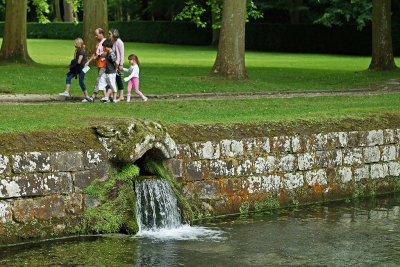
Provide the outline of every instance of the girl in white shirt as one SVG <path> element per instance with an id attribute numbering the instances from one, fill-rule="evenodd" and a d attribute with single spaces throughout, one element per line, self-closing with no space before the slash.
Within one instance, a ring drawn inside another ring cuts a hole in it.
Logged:
<path id="1" fill-rule="evenodd" d="M 135 54 L 131 54 L 128 58 L 130 65 L 131 65 L 129 69 L 123 68 L 124 71 L 130 73 L 129 77 L 124 78 L 124 81 L 127 82 L 129 81 L 127 91 L 127 102 L 130 102 L 132 85 L 133 86 L 136 93 L 137 94 L 141 97 L 143 101 L 147 101 L 148 99 L 147 97 L 142 94 L 139 90 L 139 63 L 140 65 L 138 58 Z"/>

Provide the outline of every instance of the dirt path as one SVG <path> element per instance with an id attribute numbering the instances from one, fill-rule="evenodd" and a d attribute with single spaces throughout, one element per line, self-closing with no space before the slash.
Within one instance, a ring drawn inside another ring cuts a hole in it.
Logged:
<path id="1" fill-rule="evenodd" d="M 294 91 L 283 91 L 261 92 L 245 92 L 211 93 L 176 94 L 148 95 L 149 101 L 171 101 L 194 100 L 212 100 L 235 99 L 249 99 L 272 98 L 283 98 L 306 97 L 337 96 L 347 96 L 345 95 L 356 96 L 375 95 L 400 93 L 400 79 L 394 79 L 384 83 L 369 85 L 368 88 L 360 88 L 344 90 Z M 65 97 L 57 95 L 43 94 L 8 94 L 6 95 L 0 95 L 0 105 L 31 104 L 60 103 L 60 104 L 71 103 L 80 103 L 84 97 L 78 96 Z M 132 101 L 140 101 L 139 97 L 135 95 Z"/>

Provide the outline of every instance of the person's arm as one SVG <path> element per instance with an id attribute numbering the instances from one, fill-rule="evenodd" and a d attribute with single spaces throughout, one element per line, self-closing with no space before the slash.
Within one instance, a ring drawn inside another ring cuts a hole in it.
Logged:
<path id="1" fill-rule="evenodd" d="M 125 83 L 126 82 L 128 81 L 134 77 L 138 77 L 138 68 L 132 67 L 128 70 L 130 71 L 130 75 L 128 77 L 124 78 Z"/>
<path id="2" fill-rule="evenodd" d="M 88 61 L 86 62 L 85 67 L 88 66 L 91 61 L 97 57 L 95 53 L 94 53 Z"/>
<path id="3" fill-rule="evenodd" d="M 83 56 L 81 53 L 78 58 L 78 60 L 77 64 L 80 64 L 82 62 Z"/>
<path id="4" fill-rule="evenodd" d="M 119 60 L 121 67 L 120 65 L 120 70 L 124 69 L 123 68 L 124 60 L 124 44 L 120 38 L 118 43 L 119 49 L 118 49 L 120 52 L 120 62 Z"/>

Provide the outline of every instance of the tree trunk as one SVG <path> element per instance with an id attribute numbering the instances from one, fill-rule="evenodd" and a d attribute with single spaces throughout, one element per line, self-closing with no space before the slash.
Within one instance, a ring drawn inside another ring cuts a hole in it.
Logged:
<path id="1" fill-rule="evenodd" d="M 291 24 L 299 24 L 300 22 L 300 9 L 299 9 L 302 3 L 302 0 L 289 0 L 289 12 L 290 20 Z"/>
<path id="2" fill-rule="evenodd" d="M 60 4 L 60 0 L 55 0 L 55 7 L 56 17 L 56 21 L 62 21 L 61 13 Z"/>
<path id="3" fill-rule="evenodd" d="M 372 59 L 368 70 L 390 70 L 396 68 L 393 55 L 392 43 L 391 24 L 391 0 L 373 0 L 372 19 Z"/>
<path id="4" fill-rule="evenodd" d="M 213 28 L 212 28 L 212 40 L 211 45 L 216 46 L 218 45 L 219 41 L 220 32 L 220 28 L 215 29 Z M 213 25 L 218 22 L 218 19 L 217 21 L 216 16 L 214 12 L 213 11 L 211 15 L 212 21 L 212 25 Z"/>
<path id="5" fill-rule="evenodd" d="M 67 22 L 73 22 L 74 20 L 73 9 L 73 5 L 72 1 L 74 0 L 67 1 L 69 0 L 65 0 L 63 1 L 64 11 L 64 21 Z"/>
<path id="6" fill-rule="evenodd" d="M 248 78 L 245 67 L 245 27 L 246 5 L 246 0 L 224 0 L 223 2 L 222 17 L 220 35 L 217 57 L 211 72 L 209 74 L 222 76 L 231 79 L 244 79 Z"/>
<path id="7" fill-rule="evenodd" d="M 101 28 L 105 31 L 105 36 L 107 36 L 108 30 L 108 21 L 107 4 L 107 0 L 85 0 L 83 7 L 84 11 L 83 20 L 83 39 L 86 46 L 86 53 L 88 57 L 93 54 L 97 40 L 94 36 L 94 32 L 96 28 Z"/>
<path id="8" fill-rule="evenodd" d="M 3 40 L 0 52 L 0 60 L 10 62 L 29 63 L 33 62 L 28 53 L 27 46 L 26 30 L 27 14 L 27 0 L 6 0 L 6 13 L 4 33 Z"/>

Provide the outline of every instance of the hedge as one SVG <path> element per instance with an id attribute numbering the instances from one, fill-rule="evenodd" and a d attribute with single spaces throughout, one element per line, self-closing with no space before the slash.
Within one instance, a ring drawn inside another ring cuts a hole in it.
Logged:
<path id="1" fill-rule="evenodd" d="M 311 24 L 298 24 L 294 25 L 286 24 L 252 23 L 246 23 L 246 49 L 251 50 L 285 52 L 314 53 L 369 55 L 371 54 L 371 26 L 367 26 L 361 31 L 357 30 L 356 25 L 344 25 L 340 27 L 336 27 L 328 28 L 321 25 Z M 135 21 L 133 22 L 109 22 L 109 28 L 115 28 L 119 29 L 122 40 L 126 41 L 137 42 L 160 43 L 190 45 L 207 45 L 211 43 L 211 28 L 198 28 L 193 24 L 184 22 L 150 21 Z M 27 38 L 73 39 L 82 35 L 82 23 L 76 24 L 59 22 L 46 24 L 30 23 L 27 24 Z M 400 55 L 400 25 L 394 24 L 392 26 L 393 49 L 396 56 Z M 0 22 L 0 36 L 3 36 L 4 22 Z"/>

